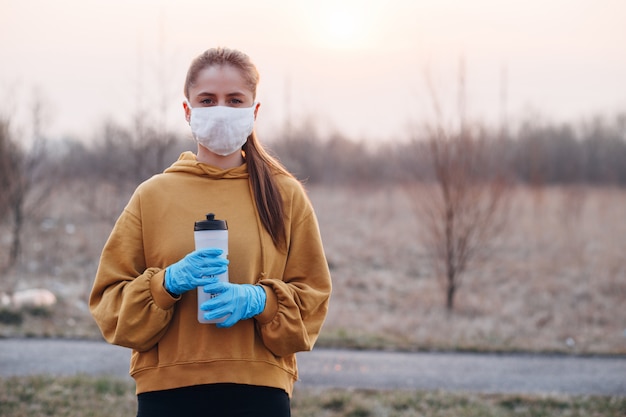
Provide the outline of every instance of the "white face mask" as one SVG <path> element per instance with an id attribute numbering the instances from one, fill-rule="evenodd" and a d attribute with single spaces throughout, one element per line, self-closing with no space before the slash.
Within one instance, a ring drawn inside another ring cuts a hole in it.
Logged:
<path id="1" fill-rule="evenodd" d="M 224 156 L 229 155 L 241 149 L 241 148 L 253 130 L 254 124 L 254 111 L 256 107 L 256 103 L 252 107 L 240 108 L 224 106 L 216 106 L 191 108 L 190 126 L 193 135 L 197 142 L 212 152 Z"/>

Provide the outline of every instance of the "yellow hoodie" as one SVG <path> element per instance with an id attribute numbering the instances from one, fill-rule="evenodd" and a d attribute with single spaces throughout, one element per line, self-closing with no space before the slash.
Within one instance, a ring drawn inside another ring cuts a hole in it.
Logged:
<path id="1" fill-rule="evenodd" d="M 246 165 L 226 170 L 199 163 L 193 153 L 187 151 L 169 168 L 140 185 L 117 221 L 103 250 L 90 298 L 90 310 L 107 342 L 133 349 L 129 372 L 136 382 L 137 393 L 210 383 L 237 383 L 282 388 L 290 395 L 298 376 L 295 353 L 312 349 L 326 316 L 331 289 L 331 280 L 314 211 L 300 183 L 294 178 L 282 174 L 276 177 L 284 200 L 287 250 L 278 250 L 260 222 L 249 183 Z M 197 320 L 197 291 L 189 291 L 177 299 L 167 293 L 163 285 L 165 268 L 194 250 L 193 224 L 210 212 L 227 221 L 229 230 L 229 278 L 232 283 L 262 284 L 268 295 L 265 310 L 253 319 L 240 321 L 231 328 L 220 329 L 213 324 L 200 324 Z"/>

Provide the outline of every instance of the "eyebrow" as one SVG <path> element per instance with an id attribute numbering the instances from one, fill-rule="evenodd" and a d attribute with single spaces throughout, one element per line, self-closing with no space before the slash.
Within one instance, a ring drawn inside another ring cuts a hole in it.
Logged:
<path id="1" fill-rule="evenodd" d="M 209 92 L 202 92 L 197 94 L 197 97 L 212 97 L 217 95 L 217 94 Z M 241 96 L 245 96 L 245 93 L 241 92 L 234 92 L 226 94 L 227 97 Z"/>

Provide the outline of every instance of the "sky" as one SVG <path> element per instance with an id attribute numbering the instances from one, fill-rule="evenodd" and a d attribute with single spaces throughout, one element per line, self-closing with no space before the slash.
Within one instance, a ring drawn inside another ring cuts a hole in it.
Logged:
<path id="1" fill-rule="evenodd" d="M 0 112 L 18 127 L 32 125 L 31 109 L 36 102 L 42 105 L 42 128 L 48 135 L 89 140 L 107 119 L 129 125 L 136 114 L 147 114 L 146 119 L 183 134 L 189 132 L 182 111 L 182 85 L 190 61 L 209 47 L 224 46 L 239 49 L 250 55 L 262 75 L 257 98 L 262 103 L 256 127 L 261 139 L 279 134 L 287 127 L 309 126 L 322 134 L 337 133 L 350 139 L 374 141 L 402 140 L 412 136 L 422 122 L 434 120 L 433 97 L 440 103 L 444 120 L 453 120 L 459 116 L 459 79 L 464 78 L 466 116 L 490 124 L 513 123 L 527 117 L 538 117 L 557 122 L 568 122 L 626 111 L 626 0 L 315 0 L 239 0 L 235 1 L 197 0 L 0 0 Z"/>

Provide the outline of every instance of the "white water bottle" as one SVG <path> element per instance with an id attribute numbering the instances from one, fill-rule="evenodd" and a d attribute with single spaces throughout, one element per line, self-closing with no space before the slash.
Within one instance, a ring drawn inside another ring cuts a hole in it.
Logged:
<path id="1" fill-rule="evenodd" d="M 206 220 L 195 222 L 194 231 L 195 249 L 212 248 L 218 248 L 223 250 L 221 257 L 228 258 L 228 229 L 226 220 L 217 220 L 212 212 L 206 215 Z M 213 294 L 205 293 L 202 286 L 197 288 L 198 310 L 198 321 L 201 323 L 219 323 L 224 321 L 228 316 L 213 320 L 205 320 L 203 316 L 205 312 L 200 309 L 200 305 L 204 302 L 213 297 Z M 221 282 L 228 282 L 228 270 L 226 272 L 217 276 Z"/>

